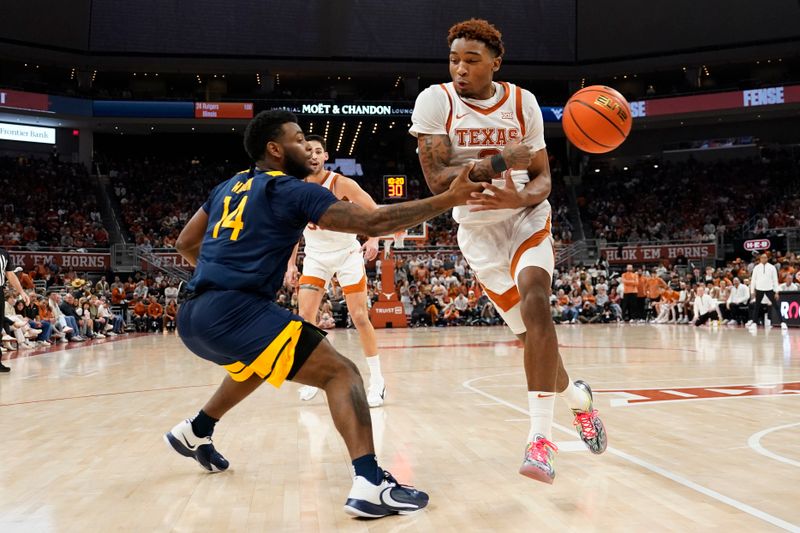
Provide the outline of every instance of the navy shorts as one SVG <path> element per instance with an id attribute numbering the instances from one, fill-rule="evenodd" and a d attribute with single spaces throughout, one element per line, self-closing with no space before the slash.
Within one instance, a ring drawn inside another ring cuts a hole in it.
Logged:
<path id="1" fill-rule="evenodd" d="M 319 342 L 324 338 L 324 334 L 314 326 L 304 322 L 302 318 L 279 306 L 274 302 L 258 294 L 232 290 L 228 291 L 208 291 L 189 299 L 181 306 L 177 319 L 178 334 L 188 349 L 200 357 L 224 367 L 235 381 L 245 381 L 254 374 L 279 388 L 285 379 L 291 379 Z"/>

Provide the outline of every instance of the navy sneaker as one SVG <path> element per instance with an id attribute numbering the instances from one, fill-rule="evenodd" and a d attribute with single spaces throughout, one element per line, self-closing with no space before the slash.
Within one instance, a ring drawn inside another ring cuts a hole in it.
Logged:
<path id="1" fill-rule="evenodd" d="M 344 511 L 351 516 L 366 518 L 378 518 L 398 514 L 410 514 L 427 506 L 429 499 L 427 494 L 412 487 L 399 484 L 389 472 L 384 471 L 384 477 L 379 485 L 374 485 L 362 476 L 356 476 L 344 507 Z"/>
<path id="2" fill-rule="evenodd" d="M 228 469 L 230 463 L 214 448 L 211 437 L 197 437 L 192 430 L 191 421 L 187 419 L 178 424 L 169 432 L 164 435 L 164 439 L 167 444 L 178 453 L 186 457 L 194 458 L 205 470 L 212 472 L 219 472 Z"/>

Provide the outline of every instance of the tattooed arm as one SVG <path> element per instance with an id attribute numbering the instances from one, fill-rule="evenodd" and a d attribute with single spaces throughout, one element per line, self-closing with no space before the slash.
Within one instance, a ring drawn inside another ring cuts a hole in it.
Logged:
<path id="1" fill-rule="evenodd" d="M 457 172 L 446 191 L 434 197 L 387 206 L 373 211 L 369 211 L 353 203 L 340 201 L 332 205 L 319 219 L 318 225 L 334 231 L 363 234 L 374 237 L 399 231 L 416 225 L 444 212 L 457 205 L 463 205 L 470 198 L 470 194 L 482 190 L 481 184 L 470 181 L 468 175 L 475 165 L 471 164 L 461 167 L 456 167 Z"/>
<path id="2" fill-rule="evenodd" d="M 451 166 L 450 161 L 452 154 L 450 136 L 441 134 L 418 134 L 418 141 L 419 160 L 427 183 L 431 191 L 435 194 L 445 191 L 458 174 L 461 168 L 460 166 Z M 515 169 L 524 170 L 530 165 L 531 155 L 527 147 L 518 143 L 509 143 L 503 150 L 501 156 L 506 167 Z M 492 155 L 477 162 L 470 173 L 469 178 L 476 182 L 489 182 L 499 174 L 492 166 Z"/>
<path id="3" fill-rule="evenodd" d="M 535 153 L 528 168 L 528 173 L 531 179 L 520 191 L 508 172 L 506 175 L 504 187 L 498 187 L 490 183 L 482 184 L 485 190 L 493 194 L 473 193 L 473 198 L 466 203 L 470 206 L 470 211 L 482 211 L 486 210 L 516 208 L 538 205 L 549 197 L 551 190 L 551 178 L 548 158 L 546 149 L 541 149 Z"/>

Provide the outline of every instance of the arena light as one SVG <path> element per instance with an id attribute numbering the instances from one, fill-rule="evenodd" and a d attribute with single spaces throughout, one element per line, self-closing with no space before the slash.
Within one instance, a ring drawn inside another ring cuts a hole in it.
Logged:
<path id="1" fill-rule="evenodd" d="M 654 164 L 653 167 L 654 169 L 658 169 L 659 167 L 659 165 L 658 164 Z"/>
<path id="2" fill-rule="evenodd" d="M 337 143 L 336 149 L 337 153 L 340 149 L 344 136 L 346 129 L 346 122 L 342 122 L 342 124 L 339 136 Z"/>
<path id="3" fill-rule="evenodd" d="M 353 153 L 364 121 L 359 121 L 358 125 L 351 144 L 348 154 L 351 157 Z"/>
<path id="4" fill-rule="evenodd" d="M 600 169 L 599 168 L 595 168 L 597 169 L 594 169 L 595 174 L 596 173 L 600 173 Z"/>
<path id="5" fill-rule="evenodd" d="M 625 171 L 627 171 L 629 168 L 630 167 L 624 166 L 623 169 Z"/>

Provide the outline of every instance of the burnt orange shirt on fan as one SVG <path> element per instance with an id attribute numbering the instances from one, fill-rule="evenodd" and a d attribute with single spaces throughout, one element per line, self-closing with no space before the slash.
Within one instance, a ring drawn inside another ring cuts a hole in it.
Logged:
<path id="1" fill-rule="evenodd" d="M 638 289 L 639 280 L 639 276 L 634 272 L 626 272 L 622 274 L 623 289 L 624 294 L 637 293 Z"/>
<path id="2" fill-rule="evenodd" d="M 652 300 L 659 298 L 667 287 L 667 285 L 662 278 L 656 276 L 656 277 L 647 278 L 645 281 L 646 296 Z"/>

